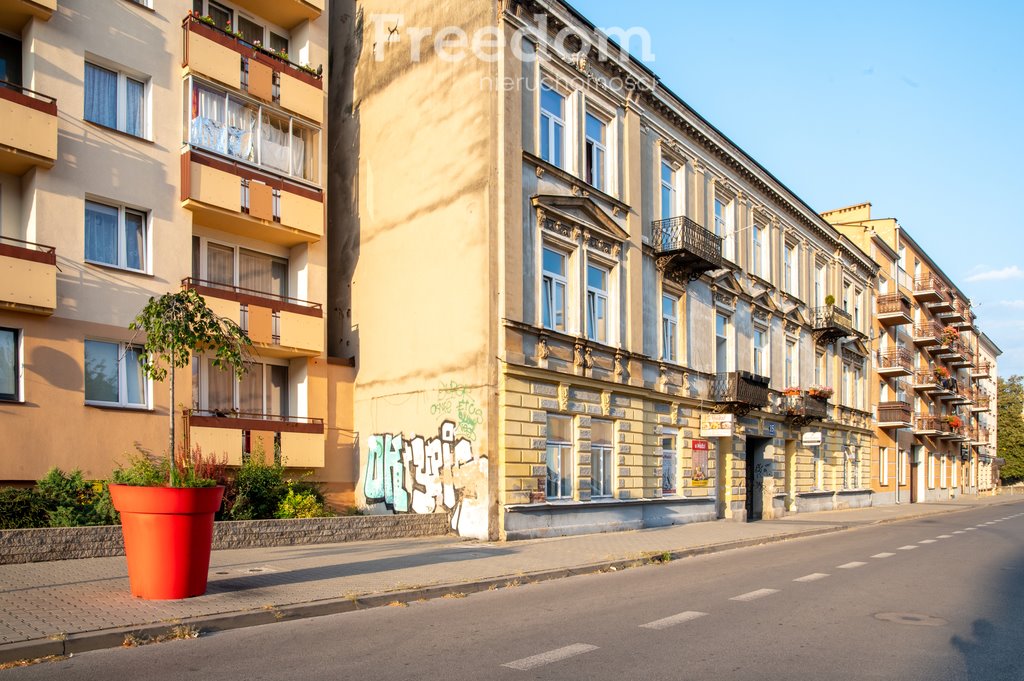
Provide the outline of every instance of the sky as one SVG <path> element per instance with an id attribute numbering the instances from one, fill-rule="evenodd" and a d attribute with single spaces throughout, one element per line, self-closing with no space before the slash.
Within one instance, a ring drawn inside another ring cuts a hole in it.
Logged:
<path id="1" fill-rule="evenodd" d="M 1000 376 L 1024 373 L 1024 109 L 1024 41 L 1019 36 L 1024 20 L 1024 3 L 1014 2 L 780 2 L 668 0 L 569 0 L 572 5 L 598 27 L 640 27 L 649 31 L 651 59 L 644 60 L 666 85 L 818 212 L 867 201 L 872 203 L 872 217 L 894 217 L 971 300 L 979 327 L 1004 351 L 998 362 Z M 628 48 L 639 58 L 642 44 L 634 39 Z"/>

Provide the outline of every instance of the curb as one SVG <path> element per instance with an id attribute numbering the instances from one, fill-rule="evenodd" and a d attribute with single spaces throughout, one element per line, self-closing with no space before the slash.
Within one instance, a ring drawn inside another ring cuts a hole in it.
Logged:
<path id="1" fill-rule="evenodd" d="M 977 509 L 980 506 L 965 506 L 942 511 L 880 519 L 866 524 L 856 525 L 839 523 L 812 529 L 670 550 L 647 552 L 631 558 L 619 558 L 574 566 L 480 579 L 468 582 L 434 585 L 348 598 L 338 598 L 268 607 L 264 609 L 200 616 L 167 622 L 71 634 L 64 639 L 37 639 L 0 645 L 0 664 L 52 656 L 63 656 L 96 650 L 122 647 L 127 635 L 153 638 L 169 633 L 175 626 L 186 625 L 196 627 L 204 634 L 275 623 L 357 611 L 399 603 L 436 599 L 454 595 L 464 595 L 522 584 L 542 582 L 663 562 L 665 557 L 673 560 L 799 539 Z"/>

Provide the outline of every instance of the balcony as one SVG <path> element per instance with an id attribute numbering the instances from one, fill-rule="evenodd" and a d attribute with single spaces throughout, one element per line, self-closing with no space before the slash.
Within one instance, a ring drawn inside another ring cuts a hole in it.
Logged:
<path id="1" fill-rule="evenodd" d="M 197 291 L 215 313 L 236 323 L 245 330 L 258 352 L 264 356 L 288 358 L 320 356 L 324 350 L 325 325 L 321 304 L 190 278 L 181 281 L 183 287 Z"/>
<path id="2" fill-rule="evenodd" d="M 48 21 L 56 10 L 58 0 L 4 0 L 0 5 L 0 29 L 15 35 L 21 35 L 23 27 L 32 19 L 37 19 L 43 21 Z"/>
<path id="3" fill-rule="evenodd" d="M 274 104 L 319 124 L 323 119 L 324 99 L 322 75 L 288 61 L 204 22 L 189 13 L 183 21 L 183 66 L 187 73 L 201 74 L 234 90 L 246 92 L 254 98 Z M 289 1 L 267 0 L 267 4 L 289 5 Z"/>
<path id="4" fill-rule="evenodd" d="M 989 429 L 981 426 L 974 428 L 970 435 L 971 435 L 970 440 L 972 445 L 977 446 L 989 445 L 990 439 Z"/>
<path id="5" fill-rule="evenodd" d="M 240 413 L 227 413 L 193 409 L 185 411 L 184 418 L 188 449 L 199 445 L 204 453 L 218 456 L 226 454 L 228 465 L 242 465 L 242 450 L 255 451 L 257 444 L 261 442 L 263 450 L 268 459 L 278 450 L 284 466 L 299 468 L 315 468 L 324 466 L 325 452 L 325 432 L 323 419 Z"/>
<path id="6" fill-rule="evenodd" d="M 929 274 L 924 276 L 916 278 L 914 284 L 913 295 L 920 303 L 933 303 L 945 299 L 947 288 L 943 282 L 933 274 Z"/>
<path id="7" fill-rule="evenodd" d="M 914 434 L 920 436 L 943 436 L 949 434 L 951 429 L 945 416 L 937 416 L 925 415 L 923 416 L 917 416 L 914 426 Z"/>
<path id="8" fill-rule="evenodd" d="M 827 398 L 819 397 L 805 393 L 797 395 L 783 395 L 783 411 L 787 420 L 796 427 L 800 428 L 816 421 L 825 421 L 828 417 L 829 403 Z"/>
<path id="9" fill-rule="evenodd" d="M 990 411 L 991 405 L 991 396 L 979 389 L 973 389 L 969 394 L 971 402 L 971 411 L 977 413 Z"/>
<path id="10" fill-rule="evenodd" d="M 189 150 L 181 156 L 181 198 L 184 206 L 193 212 L 196 221 L 213 228 L 289 247 L 318 241 L 323 237 L 325 218 L 322 192 L 253 170 L 247 165 Z"/>
<path id="11" fill-rule="evenodd" d="M 977 356 L 975 356 L 973 366 L 970 371 L 971 378 L 989 378 L 991 375 L 992 363 L 986 360 L 982 360 Z"/>
<path id="12" fill-rule="evenodd" d="M 0 172 L 21 176 L 33 167 L 48 169 L 53 166 L 57 157 L 57 104 L 54 98 L 0 80 L 0 139 Z"/>
<path id="13" fill-rule="evenodd" d="M 939 296 L 933 301 L 924 303 L 925 307 L 933 314 L 941 317 L 954 312 L 953 295 L 949 289 L 944 287 Z"/>
<path id="14" fill-rule="evenodd" d="M 5 309 L 44 315 L 51 315 L 56 310 L 56 274 L 57 270 L 55 248 L 7 237 L 0 237 L 0 309 Z"/>
<path id="15" fill-rule="evenodd" d="M 877 310 L 876 319 L 885 327 L 912 323 L 912 310 L 910 301 L 901 293 L 879 295 L 876 302 Z"/>
<path id="16" fill-rule="evenodd" d="M 878 374 L 883 377 L 910 376 L 914 374 L 913 363 L 913 355 L 907 348 L 900 347 L 883 351 L 879 351 L 877 369 Z"/>
<path id="17" fill-rule="evenodd" d="M 940 381 L 944 380 L 932 370 L 924 369 L 926 370 L 917 370 L 914 375 L 912 387 L 920 392 L 929 392 L 940 389 Z"/>
<path id="18" fill-rule="evenodd" d="M 708 400 L 716 403 L 714 410 L 719 413 L 728 412 L 742 416 L 754 409 L 766 407 L 769 403 L 768 384 L 770 378 L 743 371 L 735 372 L 718 373 L 712 382 Z"/>
<path id="19" fill-rule="evenodd" d="M 236 4 L 252 13 L 289 30 L 305 20 L 314 20 L 320 17 L 324 9 L 325 0 L 236 0 Z"/>
<path id="20" fill-rule="evenodd" d="M 879 428 L 908 428 L 912 426 L 913 422 L 913 412 L 910 404 L 903 401 L 880 402 L 877 408 L 877 419 Z"/>
<path id="21" fill-rule="evenodd" d="M 852 315 L 832 304 L 820 307 L 814 308 L 813 325 L 813 333 L 815 340 L 818 344 L 826 345 L 840 338 L 860 334 L 854 328 Z"/>
<path id="22" fill-rule="evenodd" d="M 924 348 L 928 348 L 940 345 L 943 332 L 943 327 L 935 322 L 925 322 L 914 325 L 912 341 L 917 345 Z"/>
<path id="23" fill-rule="evenodd" d="M 932 348 L 935 357 L 946 362 L 952 367 L 956 368 L 969 366 L 973 361 L 971 353 L 964 342 L 960 340 L 949 340 L 944 342 L 937 347 Z"/>
<path id="24" fill-rule="evenodd" d="M 706 272 L 723 267 L 722 238 L 718 236 L 686 217 L 681 216 L 652 222 L 652 241 L 655 251 L 657 267 L 670 278 L 680 283 L 695 280 Z"/>

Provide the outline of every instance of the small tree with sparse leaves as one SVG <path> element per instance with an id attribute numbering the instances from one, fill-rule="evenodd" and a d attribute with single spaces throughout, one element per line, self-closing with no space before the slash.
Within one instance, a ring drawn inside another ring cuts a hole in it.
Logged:
<path id="1" fill-rule="evenodd" d="M 204 299 L 195 290 L 185 289 L 174 293 L 168 293 L 150 300 L 128 328 L 145 334 L 144 354 L 140 362 L 143 373 L 153 381 L 162 381 L 169 376 L 169 432 L 170 484 L 177 487 L 179 482 L 175 460 L 175 393 L 174 370 L 188 367 L 194 355 L 206 353 L 210 356 L 212 365 L 222 370 L 231 370 L 239 379 L 247 372 L 253 343 L 235 322 L 218 316 L 207 306 Z"/>

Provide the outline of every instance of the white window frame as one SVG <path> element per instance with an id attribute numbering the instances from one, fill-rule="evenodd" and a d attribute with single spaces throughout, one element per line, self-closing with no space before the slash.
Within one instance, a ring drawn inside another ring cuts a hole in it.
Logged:
<path id="1" fill-rule="evenodd" d="M 825 299 L 827 295 L 827 291 L 828 269 L 826 263 L 815 263 L 815 292 L 814 307 L 823 307 L 825 304 Z"/>
<path id="2" fill-rule="evenodd" d="M 550 433 L 552 428 L 548 427 L 548 434 L 546 442 L 546 449 L 547 477 L 545 489 L 547 499 L 561 500 L 572 499 L 574 494 L 575 472 L 576 458 L 572 441 L 552 440 Z M 573 426 L 571 417 L 563 415 L 548 413 L 547 418 L 549 423 L 556 419 L 566 419 L 569 423 L 570 434 Z M 558 452 L 554 462 L 558 466 L 553 469 L 547 455 L 553 446 Z M 565 472 L 563 463 L 566 453 L 570 462 L 569 470 Z M 569 491 L 567 495 L 562 493 L 566 478 L 569 482 Z M 558 476 L 556 481 L 552 481 L 551 475 L 552 471 Z M 551 493 L 553 487 L 557 491 L 556 495 Z"/>
<path id="3" fill-rule="evenodd" d="M 733 358 L 733 350 L 731 346 L 732 330 L 732 321 L 730 316 L 721 310 L 716 310 L 715 317 L 715 351 L 713 356 L 714 366 L 714 373 L 725 373 L 732 370 Z M 719 366 L 719 354 L 718 350 L 720 345 L 723 345 L 725 349 L 725 367 Z M 718 334 L 719 318 L 724 319 L 724 335 Z"/>
<path id="4" fill-rule="evenodd" d="M 584 317 L 586 337 L 590 340 L 607 345 L 613 344 L 613 323 L 611 303 L 612 273 L 612 268 L 599 260 L 588 258 L 584 272 L 584 282 L 586 286 L 585 309 Z M 604 275 L 605 290 L 590 286 L 590 271 L 592 267 L 601 271 Z M 604 302 L 604 319 L 603 330 L 597 326 L 597 311 L 599 302 Z M 593 332 L 591 325 L 593 313 Z"/>
<path id="5" fill-rule="evenodd" d="M 542 130 L 546 126 L 548 134 L 548 149 L 543 149 L 542 144 L 543 135 L 538 132 L 538 152 L 541 159 L 559 168 L 566 170 L 568 133 L 566 122 L 567 116 L 568 96 L 564 91 L 548 82 L 542 81 L 538 96 L 539 126 Z M 560 116 L 544 107 L 544 94 L 545 90 L 552 92 L 560 97 L 562 102 L 562 112 Z M 561 146 L 557 145 L 555 132 L 561 130 Z"/>
<path id="6" fill-rule="evenodd" d="M 282 261 L 288 276 L 285 280 L 285 292 L 281 294 L 270 292 L 257 292 L 272 298 L 292 298 L 290 285 L 291 265 L 288 254 L 273 253 L 199 235 L 193 235 L 199 239 L 200 247 L 199 257 L 200 271 L 192 273 L 195 278 L 215 286 L 228 285 L 213 282 L 210 278 L 209 267 L 209 246 L 213 246 L 225 249 L 231 249 L 233 256 L 233 273 L 231 286 L 241 289 L 240 276 L 241 266 L 240 259 L 242 250 L 262 256 Z M 248 291 L 255 291 L 255 289 L 244 288 Z M 265 248 L 266 244 L 259 244 Z"/>
<path id="7" fill-rule="evenodd" d="M 591 441 L 591 498 L 610 498 L 614 496 L 616 478 L 615 471 L 614 449 L 615 425 L 613 421 L 593 419 L 591 425 L 591 433 L 593 433 L 593 426 L 597 423 L 607 424 L 611 432 L 610 443 L 599 445 Z M 603 476 L 599 491 L 596 482 L 599 478 L 598 472 L 608 472 L 609 481 L 607 490 L 603 488 Z"/>
<path id="8" fill-rule="evenodd" d="M 24 402 L 25 397 L 24 392 L 24 334 L 23 329 L 14 327 L 2 326 L 0 331 L 13 333 L 14 339 L 14 354 L 12 366 L 14 390 L 13 395 L 0 396 L 0 404 L 5 402 L 9 403 L 13 402 L 18 403 Z"/>
<path id="9" fill-rule="evenodd" d="M 722 197 L 716 196 L 713 203 L 715 233 L 722 238 L 722 252 L 724 257 L 732 262 L 736 262 L 736 244 L 734 224 L 735 206 L 732 200 L 724 201 Z"/>
<path id="10" fill-rule="evenodd" d="M 665 428 L 659 438 L 659 447 L 662 463 L 662 481 L 661 486 L 662 494 L 668 496 L 678 495 L 680 492 L 678 462 L 678 430 Z M 666 442 L 671 439 L 670 448 L 666 448 Z M 668 482 L 672 482 L 671 486 L 666 486 Z"/>
<path id="11" fill-rule="evenodd" d="M 800 386 L 799 358 L 799 341 L 794 338 L 786 338 L 785 355 L 784 380 L 786 387 L 796 387 Z"/>
<path id="12" fill-rule="evenodd" d="M 541 286 L 540 290 L 541 302 L 541 325 L 545 328 L 564 333 L 569 331 L 569 321 L 568 316 L 570 255 L 563 250 L 547 243 L 543 243 L 541 250 Z M 544 254 L 546 250 L 558 255 L 563 259 L 564 269 L 564 275 L 547 270 L 544 265 Z M 562 322 L 561 329 L 555 322 L 555 303 L 557 299 L 555 292 L 558 287 L 562 288 Z M 545 305 L 551 305 L 551 325 L 545 324 L 544 313 Z M 547 284 L 550 280 L 550 299 L 546 292 Z"/>
<path id="13" fill-rule="evenodd" d="M 131 272 L 146 274 L 150 274 L 152 258 L 151 254 L 152 214 L 149 210 L 139 207 L 111 201 L 86 195 L 83 207 L 83 261 L 91 264 L 119 269 Z M 85 226 L 84 217 L 90 203 L 118 211 L 115 248 L 117 252 L 117 262 L 111 263 L 88 258 L 85 253 L 88 241 L 85 235 Z M 125 216 L 128 211 L 142 216 L 144 221 L 143 234 L 143 246 L 140 255 L 142 261 L 142 269 L 127 266 L 127 245 L 125 241 Z"/>
<path id="14" fill-rule="evenodd" d="M 92 338 L 86 338 L 83 344 L 83 372 L 87 370 L 86 362 L 88 343 L 101 343 L 116 346 L 118 361 L 118 400 L 114 402 L 90 399 L 86 397 L 84 401 L 86 405 L 122 408 L 126 409 L 147 410 L 152 410 L 152 382 L 145 374 L 141 374 L 142 382 L 141 391 L 144 403 L 131 403 L 127 401 L 127 379 L 126 362 L 127 350 L 131 348 L 142 354 L 143 348 L 126 342 Z M 83 396 L 85 396 L 85 390 L 83 386 Z"/>
<path id="15" fill-rule="evenodd" d="M 678 362 L 679 354 L 679 310 L 680 298 L 676 295 L 667 291 L 662 293 L 661 317 L 662 321 L 661 328 L 661 358 L 672 363 Z M 666 313 L 666 307 L 670 307 L 670 313 Z"/>
<path id="16" fill-rule="evenodd" d="M 763 225 L 755 221 L 751 227 L 751 268 L 754 275 L 766 280 L 769 279 L 768 270 L 769 257 L 768 252 L 768 243 L 765 237 L 767 233 L 767 228 Z"/>
<path id="17" fill-rule="evenodd" d="M 947 477 L 948 457 L 944 453 L 939 456 L 939 485 L 940 489 L 945 489 L 947 486 Z"/>
<path id="18" fill-rule="evenodd" d="M 262 409 L 260 413 L 265 416 L 276 416 L 287 417 L 293 415 L 293 378 L 289 362 L 283 359 L 264 356 L 260 356 L 257 361 L 250 364 L 247 376 L 257 370 L 261 372 L 262 398 Z M 286 405 L 286 414 L 278 415 L 271 415 L 268 410 L 266 383 L 267 378 L 266 373 L 268 366 L 280 366 L 288 369 L 288 391 Z M 204 354 L 193 356 L 193 362 L 198 361 L 199 372 L 198 379 L 198 390 L 193 389 L 193 398 L 198 396 L 199 404 L 192 404 L 194 408 L 204 411 L 211 411 L 209 397 L 210 368 L 209 363 L 210 356 Z M 236 412 L 241 412 L 241 379 L 234 375 L 232 382 L 232 409 Z M 196 380 L 195 369 L 193 365 L 193 381 Z M 230 369 L 216 369 L 228 373 Z"/>
<path id="19" fill-rule="evenodd" d="M 270 52 L 270 36 L 271 32 L 287 40 L 288 44 L 286 51 L 289 55 L 289 60 L 294 62 L 291 53 L 292 42 L 290 32 L 281 26 L 271 23 L 261 17 L 250 13 L 233 3 L 222 0 L 214 0 L 214 4 L 231 13 L 230 23 L 234 31 L 240 31 L 238 19 L 243 18 L 263 28 L 264 35 L 260 45 Z M 209 8 L 210 0 L 201 0 L 202 4 L 201 15 L 209 15 Z M 148 3 L 152 0 L 143 0 Z"/>
<path id="20" fill-rule="evenodd" d="M 783 288 L 785 292 L 795 297 L 799 297 L 799 244 L 796 243 L 786 242 L 784 246 L 784 263 Z"/>
<path id="21" fill-rule="evenodd" d="M 930 452 L 928 454 L 928 480 L 927 480 L 929 489 L 935 489 L 935 454 Z"/>
<path id="22" fill-rule="evenodd" d="M 151 76 L 126 69 L 122 66 L 91 54 L 87 53 L 84 59 L 83 74 L 83 96 L 88 97 L 84 90 L 86 80 L 85 71 L 90 66 L 115 73 L 117 77 L 116 90 L 116 122 L 113 128 L 103 123 L 86 118 L 86 113 L 83 106 L 83 121 L 109 129 L 114 129 L 126 135 L 140 139 L 151 141 L 151 109 Z M 138 133 L 127 131 L 127 84 L 128 78 L 143 85 L 142 102 L 142 130 Z"/>
<path id="23" fill-rule="evenodd" d="M 608 139 L 610 135 L 612 126 L 607 119 L 588 107 L 584 115 L 584 149 L 586 156 L 584 167 L 584 179 L 588 184 L 605 193 L 610 193 L 611 167 Z M 604 139 L 603 141 L 592 138 L 589 132 L 589 126 L 590 118 L 600 124 Z"/>
<path id="24" fill-rule="evenodd" d="M 663 158 L 661 162 L 659 179 L 660 193 L 659 195 L 661 203 L 660 208 L 661 219 L 669 219 L 679 216 L 681 213 L 678 208 L 678 201 L 679 195 L 677 187 L 677 178 L 678 172 L 673 162 Z M 664 178 L 667 170 L 669 175 L 668 179 Z"/>
<path id="25" fill-rule="evenodd" d="M 764 376 L 770 376 L 771 371 L 770 350 L 770 333 L 768 328 L 755 325 L 751 336 L 752 348 L 752 370 L 755 375 Z M 758 342 L 758 338 L 759 334 L 762 342 L 759 346 Z"/>
<path id="26" fill-rule="evenodd" d="M 879 484 L 886 487 L 889 483 L 889 451 L 888 447 L 879 447 Z"/>

